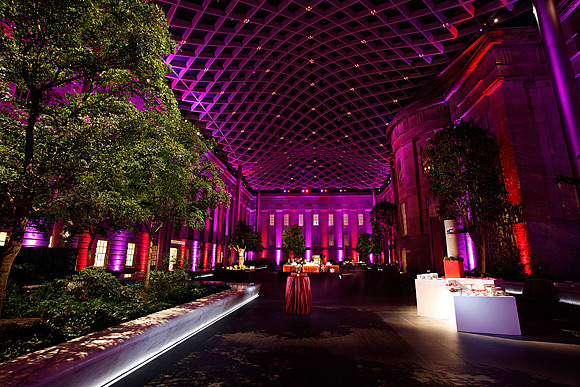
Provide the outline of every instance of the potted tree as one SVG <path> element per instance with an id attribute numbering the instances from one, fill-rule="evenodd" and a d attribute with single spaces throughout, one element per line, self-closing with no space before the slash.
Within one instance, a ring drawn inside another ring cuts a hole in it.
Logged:
<path id="1" fill-rule="evenodd" d="M 234 249 L 238 254 L 238 266 L 242 269 L 245 265 L 245 252 L 248 251 L 259 252 L 263 250 L 260 233 L 255 231 L 254 227 L 247 224 L 244 220 L 239 220 L 237 225 L 234 226 L 234 231 L 232 236 L 232 240 L 229 246 L 230 249 Z"/>
<path id="2" fill-rule="evenodd" d="M 304 254 L 306 249 L 305 245 L 306 241 L 301 227 L 297 225 L 291 225 L 283 231 L 282 236 L 282 251 L 287 254 L 290 259 L 295 259 L 300 263 L 297 267 L 298 270 L 300 270 L 303 259 Z"/>

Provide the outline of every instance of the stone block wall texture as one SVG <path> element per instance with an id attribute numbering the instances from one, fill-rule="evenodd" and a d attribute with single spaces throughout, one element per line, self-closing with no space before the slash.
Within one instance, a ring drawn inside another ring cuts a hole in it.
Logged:
<path id="1" fill-rule="evenodd" d="M 409 236 L 401 236 L 401 245 L 421 246 L 424 250 L 416 254 L 406 254 L 411 265 L 425 265 L 427 257 L 438 258 L 425 241 L 436 237 L 425 233 L 425 213 L 431 211 L 437 202 L 429 199 L 429 186 L 421 171 L 419 153 L 424 139 L 433 134 L 434 130 L 459 120 L 471 120 L 491 130 L 496 136 L 501 150 L 500 158 L 510 201 L 524 206 L 532 256 L 550 274 L 565 274 L 571 278 L 580 278 L 580 208 L 575 187 L 554 183 L 555 173 L 571 175 L 570 163 L 539 35 L 535 29 L 520 29 L 494 31 L 482 36 L 464 55 L 471 54 L 468 60 L 459 59 L 441 75 L 439 88 L 433 88 L 430 96 L 413 104 L 396 116 L 387 132 L 392 141 L 398 175 L 397 180 L 399 206 L 406 203 Z M 447 124 L 442 118 L 423 125 L 418 118 L 435 107 L 439 98 L 442 113 L 446 109 Z"/>

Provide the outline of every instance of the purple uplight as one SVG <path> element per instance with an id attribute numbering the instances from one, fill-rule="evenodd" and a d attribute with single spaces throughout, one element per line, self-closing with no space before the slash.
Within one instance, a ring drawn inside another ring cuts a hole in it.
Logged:
<path id="1" fill-rule="evenodd" d="M 469 270 L 473 270 L 476 266 L 476 258 L 474 245 L 472 240 L 470 236 L 466 233 L 465 238 L 466 236 L 467 252 L 467 262 L 469 266 Z"/>
<path id="2" fill-rule="evenodd" d="M 277 249 L 276 252 L 276 256 L 275 261 L 276 259 L 276 265 L 280 265 L 282 260 L 282 250 Z"/>
<path id="3" fill-rule="evenodd" d="M 198 265 L 199 253 L 199 241 L 195 240 L 193 241 L 192 258 L 192 271 L 195 271 Z"/>

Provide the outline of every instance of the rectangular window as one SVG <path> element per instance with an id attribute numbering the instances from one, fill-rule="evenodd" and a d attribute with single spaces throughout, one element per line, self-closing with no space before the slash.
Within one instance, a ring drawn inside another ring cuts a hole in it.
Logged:
<path id="1" fill-rule="evenodd" d="M 133 266 L 134 262 L 135 244 L 136 243 L 128 243 L 127 245 L 127 249 L 125 266 L 129 267 Z"/>
<path id="2" fill-rule="evenodd" d="M 284 214 L 284 226 L 288 226 L 289 224 L 289 214 Z"/>
<path id="3" fill-rule="evenodd" d="M 298 217 L 298 224 L 301 228 L 302 227 L 304 222 L 303 219 L 303 214 L 299 214 Z"/>
<path id="4" fill-rule="evenodd" d="M 98 240 L 97 243 L 94 266 L 97 267 L 104 267 L 105 265 L 108 241 L 104 240 Z"/>
<path id="5" fill-rule="evenodd" d="M 328 242 L 329 246 L 334 246 L 334 234 L 329 234 L 328 237 Z"/>
<path id="6" fill-rule="evenodd" d="M 319 215 L 317 214 L 313 214 L 313 224 L 314 226 L 318 226 L 319 224 Z"/>
<path id="7" fill-rule="evenodd" d="M 170 253 L 169 257 L 169 261 L 168 270 L 170 271 L 174 270 L 177 262 L 178 252 L 178 248 L 171 247 L 169 253 Z"/>
<path id="8" fill-rule="evenodd" d="M 270 226 L 274 226 L 275 224 L 275 214 L 270 214 L 269 217 L 269 224 Z"/>
<path id="9" fill-rule="evenodd" d="M 344 226 L 348 226 L 349 225 L 348 220 L 348 213 L 344 213 L 343 216 L 343 224 Z"/>
<path id="10" fill-rule="evenodd" d="M 328 225 L 330 226 L 334 226 L 334 220 L 333 215 L 331 212 L 328 216 Z"/>
<path id="11" fill-rule="evenodd" d="M 7 232 L 0 232 L 0 246 L 5 246 L 7 238 Z"/>
<path id="12" fill-rule="evenodd" d="M 407 235 L 407 227 L 406 208 L 406 203 L 402 203 L 401 206 L 401 215 L 402 231 L 402 235 Z"/>
<path id="13" fill-rule="evenodd" d="M 358 216 L 358 225 L 361 226 L 364 224 L 364 215 L 361 213 L 359 213 Z"/>

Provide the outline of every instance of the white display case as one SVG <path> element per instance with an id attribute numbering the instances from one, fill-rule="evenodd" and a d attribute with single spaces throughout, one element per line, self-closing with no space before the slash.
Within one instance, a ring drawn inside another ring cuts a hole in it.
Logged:
<path id="1" fill-rule="evenodd" d="M 416 287 L 417 311 L 419 316 L 448 320 L 458 331 L 480 333 L 516 335 L 521 335 L 515 299 L 510 296 L 501 296 L 485 295 L 484 290 L 490 286 L 494 289 L 503 288 L 503 281 L 499 279 L 459 278 L 447 279 L 440 278 L 436 279 L 422 279 L 430 276 L 421 277 L 415 280 Z M 461 292 L 449 292 L 450 287 L 464 290 Z"/>

